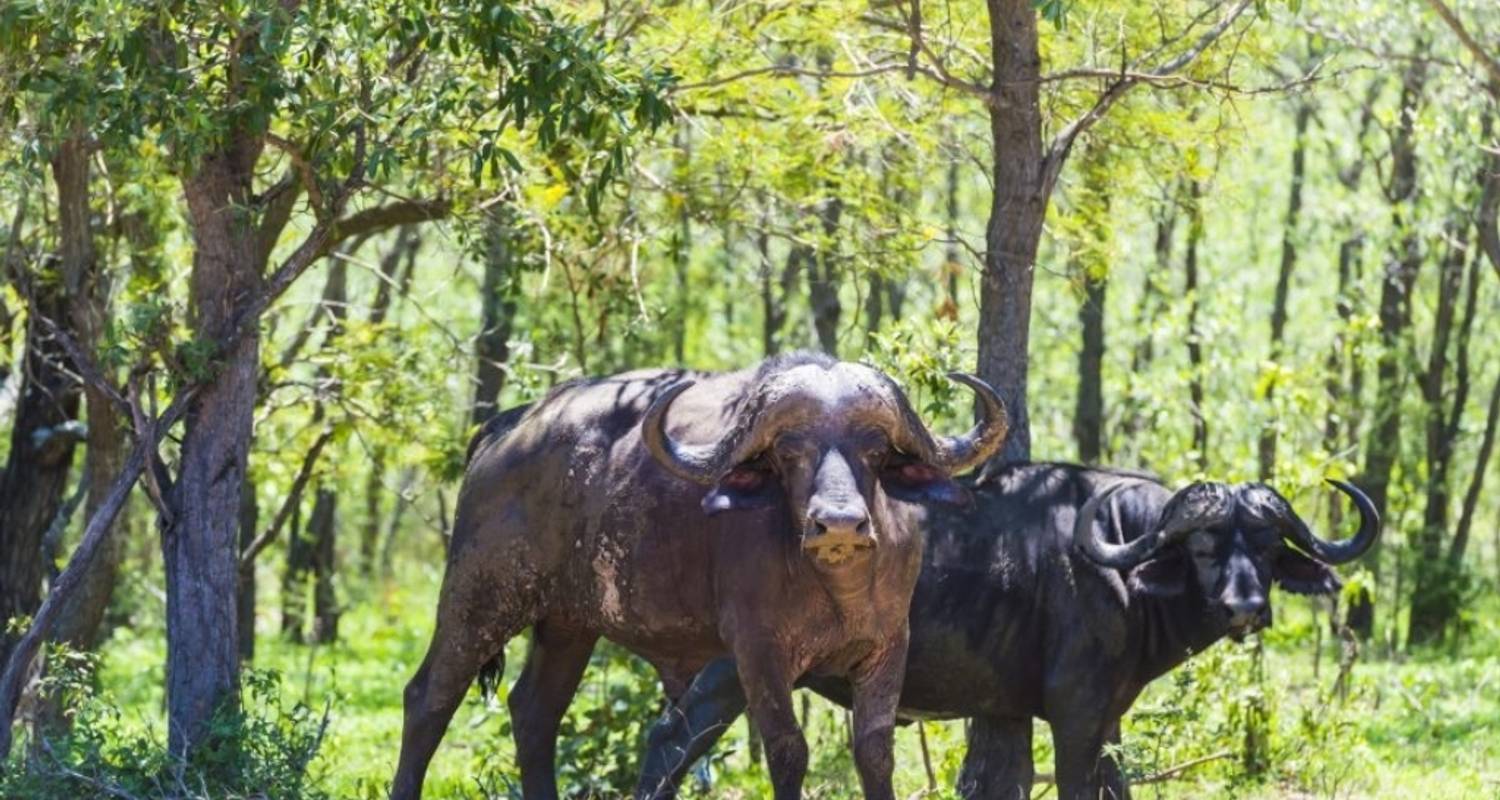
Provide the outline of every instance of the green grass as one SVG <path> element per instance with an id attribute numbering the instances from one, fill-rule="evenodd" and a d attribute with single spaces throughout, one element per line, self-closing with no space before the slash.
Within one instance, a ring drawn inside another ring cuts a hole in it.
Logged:
<path id="1" fill-rule="evenodd" d="M 1403 660 L 1364 660 L 1356 665 L 1347 700 L 1333 696 L 1337 657 L 1326 637 L 1317 677 L 1313 676 L 1313 627 L 1305 600 L 1278 596 L 1279 625 L 1266 639 L 1264 682 L 1251 681 L 1253 652 L 1249 645 L 1220 644 L 1150 689 L 1127 721 L 1125 752 L 1136 775 L 1155 774 L 1196 759 L 1228 752 L 1163 782 L 1137 786 L 1138 798 L 1293 797 L 1447 798 L 1500 797 L 1500 664 L 1493 625 L 1479 630 L 1467 650 Z M 313 771 L 334 797 L 383 798 L 399 749 L 402 689 L 426 648 L 439 571 L 429 566 L 407 566 L 397 580 L 354 594 L 335 645 L 308 647 L 289 644 L 274 632 L 276 599 L 263 596 L 255 667 L 281 674 L 281 702 L 329 710 L 331 723 Z M 630 785 L 643 731 L 660 706 L 650 671 L 612 647 L 601 647 L 570 713 L 559 757 L 563 788 L 607 794 L 608 787 Z M 454 720 L 427 777 L 428 798 L 510 797 L 517 778 L 503 697 L 487 706 L 474 690 Z M 162 630 L 151 623 L 117 630 L 103 649 L 100 701 L 117 704 L 127 725 L 162 730 Z M 845 712 L 814 697 L 807 733 L 813 755 L 806 795 L 817 799 L 860 796 L 848 750 Z M 743 720 L 726 737 L 713 759 L 713 785 L 686 793 L 695 798 L 754 798 L 770 796 L 765 772 L 749 762 Z M 939 797 L 948 797 L 964 753 L 962 723 L 927 723 L 925 730 Z M 928 782 L 916 726 L 905 726 L 897 734 L 897 788 L 900 798 L 921 794 Z M 1247 776 L 1241 764 L 1245 711 L 1258 703 L 1268 710 L 1269 764 L 1259 777 Z M 1037 772 L 1051 773 L 1051 750 L 1045 724 L 1036 723 Z M 505 688 L 514 680 L 526 648 L 522 638 L 510 644 Z M 160 615 L 145 607 L 136 617 L 159 621 Z M 1051 795 L 1050 787 L 1038 785 L 1036 796 Z"/>

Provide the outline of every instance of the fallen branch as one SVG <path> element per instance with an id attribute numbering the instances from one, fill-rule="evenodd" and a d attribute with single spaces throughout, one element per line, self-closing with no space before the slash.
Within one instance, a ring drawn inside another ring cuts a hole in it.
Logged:
<path id="1" fill-rule="evenodd" d="M 1193 768 L 1204 764 L 1233 757 L 1235 753 L 1231 750 L 1223 750 L 1190 760 L 1150 775 L 1131 781 L 1131 785 L 1141 785 L 1166 782 L 1176 779 L 1184 773 Z M 1034 779 L 1034 784 L 1051 787 L 1056 784 L 1056 776 L 1051 773 L 1037 773 Z"/>

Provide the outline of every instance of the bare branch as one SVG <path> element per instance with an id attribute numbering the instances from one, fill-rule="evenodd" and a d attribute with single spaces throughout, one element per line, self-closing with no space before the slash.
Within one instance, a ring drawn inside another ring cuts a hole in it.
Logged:
<path id="1" fill-rule="evenodd" d="M 286 497 L 271 524 L 249 544 L 241 554 L 239 562 L 239 570 L 243 573 L 253 569 L 256 556 L 266 547 L 273 542 L 300 501 L 302 494 L 315 468 L 322 450 L 334 435 L 333 427 L 329 426 L 324 428 L 305 455 L 298 473 L 295 477 Z"/>
<path id="2" fill-rule="evenodd" d="M 1470 53 L 1481 65 L 1489 75 L 1491 83 L 1500 84 L 1500 59 L 1485 50 L 1484 46 L 1473 37 L 1453 10 L 1442 0 L 1426 0 L 1427 3 L 1451 30 Z M 1500 95 L 1495 96 L 1500 100 Z"/>
<path id="3" fill-rule="evenodd" d="M 819 79 L 859 79 L 907 69 L 906 64 L 881 64 L 865 69 L 848 71 L 812 69 L 788 65 L 774 65 L 746 70 L 694 83 L 678 84 L 670 90 L 674 93 L 712 88 L 759 76 L 768 75 L 778 77 L 807 77 Z"/>
<path id="4" fill-rule="evenodd" d="M 1193 62 L 1221 38 L 1250 6 L 1254 0 L 1238 0 L 1237 4 L 1215 25 L 1203 33 L 1192 46 L 1175 57 L 1149 70 L 1132 69 L 1123 71 L 1115 82 L 1102 93 L 1091 108 L 1057 134 L 1048 149 L 1044 174 L 1043 185 L 1049 187 L 1054 183 L 1073 144 L 1079 136 L 1094 125 L 1131 89 L 1145 81 L 1167 79 Z"/>

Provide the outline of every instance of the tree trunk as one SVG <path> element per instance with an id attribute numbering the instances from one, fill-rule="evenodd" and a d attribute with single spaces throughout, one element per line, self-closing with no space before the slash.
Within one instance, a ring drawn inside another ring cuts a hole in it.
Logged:
<path id="1" fill-rule="evenodd" d="M 66 285 L 37 279 L 35 273 L 18 278 L 27 282 L 30 301 L 26 323 L 25 349 L 5 468 L 0 477 L 0 624 L 35 613 L 41 601 L 41 589 L 46 568 L 42 554 L 42 538 L 62 507 L 79 432 L 77 419 L 81 397 L 62 348 L 49 333 L 42 316 L 61 327 L 70 328 L 69 300 Z M 62 269 L 67 273 L 92 274 L 94 257 L 88 226 L 88 169 L 86 149 L 76 140 L 64 146 L 53 166 L 59 189 L 58 226 Z M 0 628 L 0 664 L 8 657 L 17 637 Z"/>
<path id="2" fill-rule="evenodd" d="M 1335 304 L 1340 323 L 1339 331 L 1325 361 L 1325 391 L 1327 402 L 1324 430 L 1324 449 L 1332 456 L 1355 443 L 1357 432 L 1356 410 L 1360 402 L 1363 374 L 1355 357 L 1352 338 L 1356 335 L 1351 325 L 1354 311 L 1351 294 L 1363 243 L 1363 235 L 1355 234 L 1340 243 L 1337 264 L 1337 294 Z M 1335 529 L 1342 522 L 1344 499 L 1335 496 L 1330 498 L 1330 521 Z"/>
<path id="3" fill-rule="evenodd" d="M 1442 259 L 1438 295 L 1427 369 L 1420 382 L 1425 408 L 1426 495 L 1422 526 L 1416 545 L 1408 636 L 1408 647 L 1431 643 L 1441 640 L 1447 619 L 1456 606 L 1456 576 L 1447 573 L 1443 542 L 1449 521 L 1450 493 L 1449 478 L 1454 446 L 1453 428 L 1462 409 L 1461 405 L 1455 405 L 1451 421 L 1445 409 L 1448 370 L 1448 353 L 1467 253 L 1467 222 L 1449 226 L 1448 235 L 1457 239 Z M 1460 396 L 1468 391 L 1466 385 L 1458 387 Z M 1458 345 L 1461 350 L 1467 343 L 1460 341 Z M 1464 230 L 1452 230 L 1461 224 Z"/>
<path id="4" fill-rule="evenodd" d="M 237 594 L 238 648 L 241 659 L 248 662 L 253 660 L 255 649 L 255 625 L 257 592 L 254 565 L 239 572 Z M 239 553 L 247 552 L 259 529 L 259 513 L 258 500 L 253 479 L 247 471 L 247 479 L 242 491 L 239 521 Z"/>
<path id="5" fill-rule="evenodd" d="M 58 222 L 63 251 L 60 270 L 69 300 L 69 322 L 75 339 L 86 352 L 94 353 L 108 316 L 109 280 L 98 258 L 90 223 L 89 149 L 82 137 L 65 141 L 53 161 L 53 174 L 59 190 Z M 80 650 L 90 650 L 95 646 L 114 587 L 121 550 L 120 537 L 108 535 L 77 590 L 62 609 L 52 638 Z M 115 406 L 98 387 L 86 385 L 83 389 L 87 426 L 86 439 L 87 455 L 84 478 L 88 494 L 85 509 L 86 519 L 94 518 L 123 465 L 126 454 L 124 432 Z M 115 526 L 125 525 L 123 519 L 116 519 Z"/>
<path id="6" fill-rule="evenodd" d="M 1085 269 L 1084 282 L 1084 296 L 1079 308 L 1079 319 L 1082 331 L 1082 345 L 1079 352 L 1079 383 L 1073 424 L 1080 462 L 1086 464 L 1095 464 L 1101 461 L 1103 442 L 1103 415 L 1102 368 L 1105 351 L 1104 309 L 1106 296 L 1107 277 L 1090 275 Z"/>
<path id="7" fill-rule="evenodd" d="M 1200 303 L 1199 292 L 1200 281 L 1198 257 L 1204 229 L 1201 205 L 1202 185 L 1194 180 L 1189 187 L 1188 200 L 1188 221 L 1189 225 L 1184 263 L 1185 269 L 1184 293 L 1188 303 L 1186 340 L 1190 366 L 1189 391 L 1190 409 L 1193 419 L 1193 448 L 1199 470 L 1208 470 L 1208 443 L 1209 433 L 1205 405 L 1206 399 L 1202 335 L 1198 325 Z"/>
<path id="8" fill-rule="evenodd" d="M 1297 107 L 1294 123 L 1294 140 L 1288 205 L 1283 227 L 1282 249 L 1271 319 L 1270 348 L 1270 361 L 1277 365 L 1281 362 L 1291 276 L 1297 260 L 1298 233 L 1305 172 L 1307 131 L 1312 114 L 1312 107 L 1307 102 L 1300 102 Z M 1267 385 L 1264 404 L 1272 416 L 1262 428 L 1258 449 L 1260 478 L 1265 482 L 1274 478 L 1278 435 L 1281 422 L 1275 409 L 1274 398 L 1276 383 L 1274 377 Z"/>
<path id="9" fill-rule="evenodd" d="M 1390 142 L 1390 180 L 1384 191 L 1391 206 L 1393 229 L 1402 233 L 1398 244 L 1390 256 L 1383 276 L 1378 310 L 1380 350 L 1376 366 L 1375 404 L 1359 483 L 1383 518 L 1388 518 L 1390 477 L 1401 447 L 1402 422 L 1401 403 L 1403 376 L 1401 351 L 1411 316 L 1410 298 L 1423 261 L 1420 233 L 1408 217 L 1418 189 L 1414 126 L 1425 86 L 1426 62 L 1416 58 L 1406 65 L 1402 83 L 1399 117 Z M 1351 626 L 1362 639 L 1368 639 L 1374 630 L 1374 608 L 1368 596 L 1351 601 Z M 1382 547 L 1378 540 L 1363 559 L 1378 580 Z"/>
<path id="10" fill-rule="evenodd" d="M 292 509 L 288 525 L 288 544 L 281 596 L 282 607 L 281 622 L 282 636 L 295 643 L 303 643 L 305 639 L 308 578 L 312 569 L 314 542 L 302 524 L 301 502 Z"/>
<path id="11" fill-rule="evenodd" d="M 509 353 L 509 341 L 516 312 L 516 289 L 519 282 L 519 244 L 508 209 L 500 209 L 486 227 L 486 253 L 481 294 L 481 330 L 475 342 L 476 371 L 475 376 L 476 386 L 470 421 L 472 426 L 480 426 L 498 411 L 499 395 L 505 379 L 505 368 Z"/>
<path id="12" fill-rule="evenodd" d="M 1040 101 L 1040 66 L 1036 12 L 1030 0 L 987 0 L 995 97 L 988 107 L 993 154 L 993 195 L 986 231 L 986 248 L 980 293 L 977 374 L 999 393 L 1008 411 L 1009 432 L 997 460 L 1021 462 L 1030 458 L 1031 441 L 1027 403 L 1029 330 L 1034 269 L 1047 206 Z"/>
<path id="13" fill-rule="evenodd" d="M 237 591 L 238 581 L 238 522 L 256 401 L 260 346 L 257 327 L 241 332 L 230 352 L 218 354 L 214 379 L 195 393 L 188 411 L 180 451 L 179 480 L 170 492 L 171 517 L 163 521 L 162 546 L 167 586 L 167 704 L 170 748 L 183 755 L 210 733 L 208 722 L 219 709 L 234 702 L 239 671 Z M 260 292 L 265 257 L 252 217 L 243 210 L 254 204 L 253 173 L 262 143 L 237 133 L 223 148 L 204 155 L 183 182 L 195 246 L 191 282 L 191 325 L 196 340 L 203 343 L 228 341 L 242 304 Z"/>
<path id="14" fill-rule="evenodd" d="M 820 348 L 826 353 L 837 356 L 838 348 L 837 338 L 842 316 L 842 308 L 839 297 L 840 276 L 837 236 L 843 205 L 842 199 L 831 195 L 819 203 L 816 212 L 822 231 L 822 242 L 808 257 L 808 286 L 811 314 Z"/>
<path id="15" fill-rule="evenodd" d="M 307 527 L 313 545 L 311 566 L 314 580 L 313 614 L 310 641 L 314 643 L 327 643 L 336 640 L 340 613 L 334 586 L 337 518 L 337 494 L 331 489 L 321 485 L 316 493 L 313 509 Z"/>

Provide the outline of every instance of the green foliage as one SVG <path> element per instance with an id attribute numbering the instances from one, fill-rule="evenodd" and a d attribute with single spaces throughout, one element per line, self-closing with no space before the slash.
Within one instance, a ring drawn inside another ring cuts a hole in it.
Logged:
<path id="1" fill-rule="evenodd" d="M 239 708 L 224 708 L 212 718 L 205 742 L 185 761 L 170 753 L 164 741 L 150 729 L 137 729 L 111 695 L 97 693 L 94 657 L 76 655 L 59 646 L 51 646 L 48 655 L 49 672 L 40 692 L 61 704 L 68 726 L 63 732 L 41 733 L 31 758 L 18 757 L 0 776 L 0 796 L 50 800 L 73 800 L 79 797 L 170 797 L 185 800 L 227 800 L 257 798 L 272 800 L 319 800 L 330 796 L 310 767 L 321 746 L 328 721 L 326 709 L 321 718 L 303 704 L 283 708 L 280 676 L 269 672 L 246 671 Z"/>

